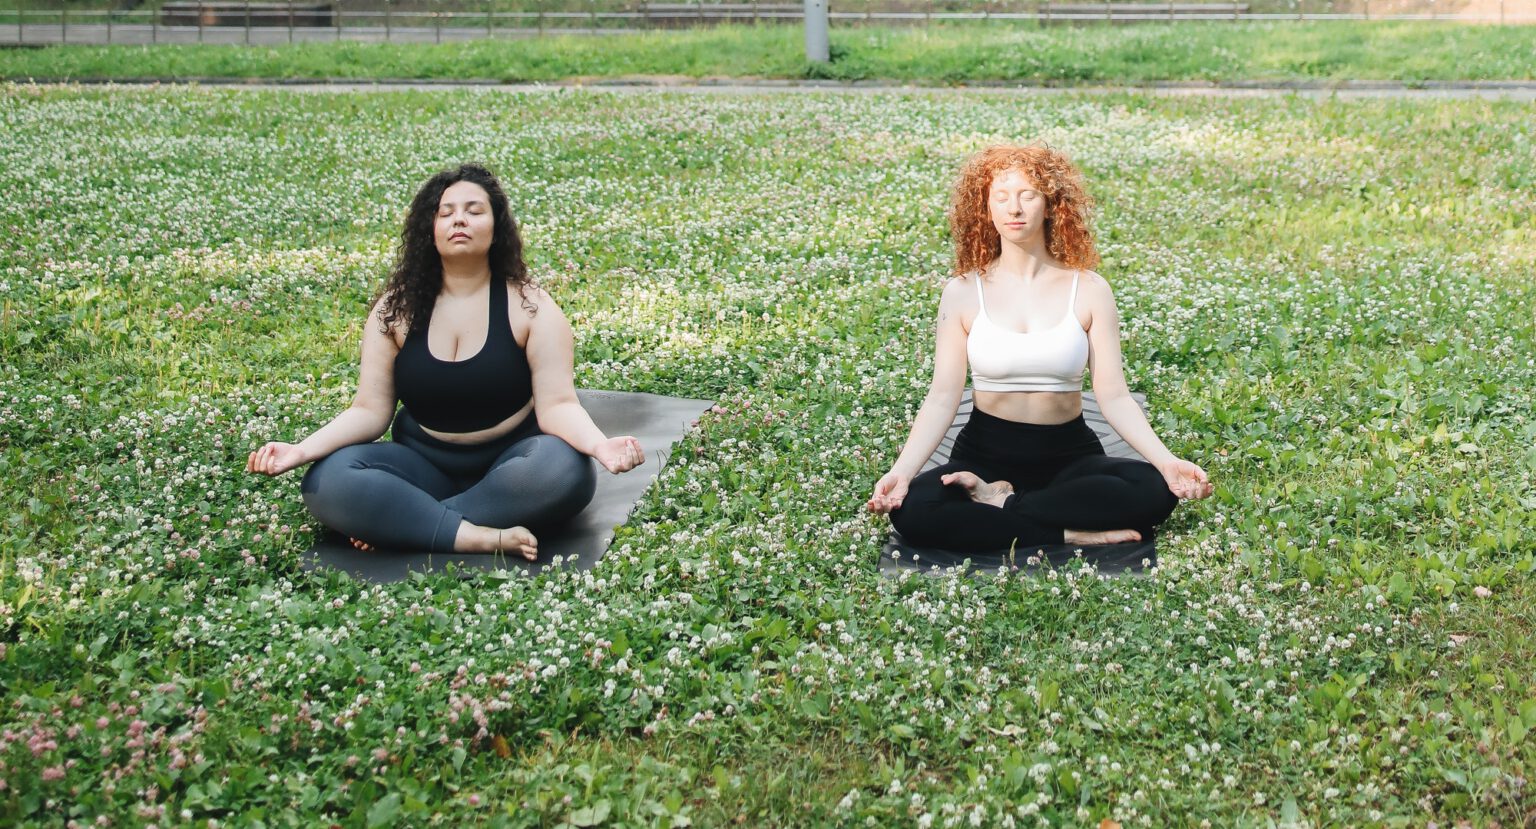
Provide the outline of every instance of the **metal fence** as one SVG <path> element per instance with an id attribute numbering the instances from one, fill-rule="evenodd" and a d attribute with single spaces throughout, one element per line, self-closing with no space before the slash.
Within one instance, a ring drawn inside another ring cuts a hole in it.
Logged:
<path id="1" fill-rule="evenodd" d="M 0 45 L 205 43 L 268 44 L 333 40 L 426 42 L 568 33 L 618 33 L 727 24 L 750 25 L 800 24 L 804 7 L 798 2 L 648 2 L 641 0 L 353 0 L 266 2 L 239 0 L 181 0 L 113 5 L 52 0 L 0 0 Z M 830 18 L 834 25 L 928 25 L 963 22 L 1014 25 L 1129 24 L 1140 22 L 1298 20 L 1434 20 L 1450 22 L 1536 23 L 1536 0 L 1249 0 L 1185 2 L 1050 0 L 938 0 L 832 0 Z"/>

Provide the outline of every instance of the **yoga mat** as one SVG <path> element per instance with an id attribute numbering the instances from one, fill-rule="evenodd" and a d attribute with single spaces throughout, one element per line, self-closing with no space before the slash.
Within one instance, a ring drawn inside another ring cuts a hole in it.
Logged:
<path id="1" fill-rule="evenodd" d="M 656 478 L 672 446 L 676 444 L 695 420 L 712 405 L 711 401 L 666 397 L 653 394 L 578 390 L 578 397 L 598 427 L 608 435 L 636 435 L 646 453 L 646 462 L 632 471 L 615 476 L 598 467 L 596 492 L 592 501 L 583 512 L 559 530 L 547 530 L 539 535 L 539 558 L 531 563 L 520 556 L 380 550 L 365 552 L 353 548 L 347 539 L 328 531 L 301 559 L 302 568 L 312 571 L 337 569 L 368 583 L 385 583 L 403 580 L 414 572 L 441 571 L 450 562 L 468 577 L 483 571 L 506 570 L 536 573 L 555 565 L 581 570 L 592 568 L 606 551 L 615 528 L 623 523 L 649 484 Z"/>
<path id="2" fill-rule="evenodd" d="M 880 570 L 883 575 L 899 575 L 904 568 L 939 575 L 952 568 L 968 566 L 976 574 L 994 574 L 1000 571 L 1035 571 L 1047 565 L 1054 567 L 1069 566 L 1078 560 L 1093 563 L 1102 573 L 1135 575 L 1156 564 L 1155 539 L 1116 545 L 1038 545 L 1010 550 L 959 552 L 910 545 L 894 530 L 882 551 Z M 1106 453 L 1111 456 L 1145 460 L 1107 424 L 1092 392 L 1083 392 L 1083 411 L 1085 420 L 1098 435 Z M 947 463 L 958 433 L 969 420 L 973 407 L 972 389 L 966 388 L 953 423 L 922 472 Z M 1145 395 L 1133 392 L 1132 397 L 1145 409 Z"/>

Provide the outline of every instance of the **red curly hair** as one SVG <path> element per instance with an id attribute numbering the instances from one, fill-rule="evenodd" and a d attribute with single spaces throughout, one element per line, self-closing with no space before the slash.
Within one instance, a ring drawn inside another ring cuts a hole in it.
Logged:
<path id="1" fill-rule="evenodd" d="M 1018 170 L 1035 184 L 1047 201 L 1045 237 L 1049 253 L 1070 269 L 1088 269 L 1099 265 L 1100 258 L 1093 241 L 1090 223 L 1093 200 L 1087 192 L 1082 174 L 1063 153 L 1043 146 L 995 145 L 971 156 L 962 167 L 952 192 L 950 222 L 955 248 L 954 275 L 963 275 L 983 268 L 1001 254 L 1001 240 L 989 214 L 989 190 L 995 177 L 1009 170 Z"/>

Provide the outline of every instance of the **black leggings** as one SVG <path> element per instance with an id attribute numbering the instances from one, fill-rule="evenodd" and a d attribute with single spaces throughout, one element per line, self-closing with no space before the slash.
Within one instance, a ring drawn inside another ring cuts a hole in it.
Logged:
<path id="1" fill-rule="evenodd" d="M 1013 547 L 1063 543 L 1063 530 L 1137 529 L 1149 541 L 1154 526 L 1168 518 L 1178 501 L 1156 468 L 1144 461 L 1107 457 L 1098 438 L 1082 417 L 1055 426 L 1010 422 L 975 409 L 958 436 L 949 462 L 915 477 L 901 507 L 890 514 L 894 526 L 909 544 L 961 551 L 990 551 Z M 1009 481 L 1016 489 L 1001 508 L 972 501 L 963 487 L 943 485 L 941 476 L 958 471 L 969 471 L 988 481 Z"/>
<path id="2" fill-rule="evenodd" d="M 591 461 L 559 438 L 541 433 L 532 415 L 510 434 L 481 444 L 463 445 L 441 441 L 427 434 L 402 407 L 393 424 L 392 441 L 346 446 L 314 464 L 304 477 L 301 489 L 307 508 L 328 528 L 373 545 L 412 550 L 451 552 L 461 521 L 494 528 L 522 526 L 534 529 L 564 522 L 584 509 L 595 492 L 596 478 Z"/>

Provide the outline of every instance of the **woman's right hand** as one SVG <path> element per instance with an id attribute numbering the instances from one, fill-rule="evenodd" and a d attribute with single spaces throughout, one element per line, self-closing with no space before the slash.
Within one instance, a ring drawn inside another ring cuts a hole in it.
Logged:
<path id="1" fill-rule="evenodd" d="M 247 465 L 247 472 L 276 476 L 295 468 L 305 463 L 305 458 L 297 445 L 280 442 L 270 442 L 250 453 Z"/>
<path id="2" fill-rule="evenodd" d="M 868 510 L 877 514 L 886 514 L 900 507 L 908 490 L 911 478 L 906 475 L 893 471 L 887 473 L 876 483 L 873 494 L 866 505 Z"/>

